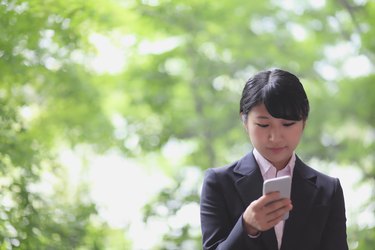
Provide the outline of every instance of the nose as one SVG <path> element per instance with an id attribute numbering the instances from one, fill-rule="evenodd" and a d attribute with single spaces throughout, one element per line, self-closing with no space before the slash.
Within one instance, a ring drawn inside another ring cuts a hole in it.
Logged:
<path id="1" fill-rule="evenodd" d="M 269 141 L 274 142 L 278 142 L 281 138 L 282 137 L 281 132 L 279 128 L 272 128 L 269 133 Z"/>

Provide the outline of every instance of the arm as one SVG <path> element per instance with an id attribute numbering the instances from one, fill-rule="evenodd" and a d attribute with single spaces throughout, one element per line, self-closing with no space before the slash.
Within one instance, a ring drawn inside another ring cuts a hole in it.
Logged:
<path id="1" fill-rule="evenodd" d="M 332 198 L 332 206 L 330 210 L 324 231 L 322 237 L 321 245 L 319 249 L 324 250 L 348 250 L 346 230 L 346 225 L 345 206 L 343 192 L 340 183 L 338 179 L 336 179 L 335 191 Z"/>

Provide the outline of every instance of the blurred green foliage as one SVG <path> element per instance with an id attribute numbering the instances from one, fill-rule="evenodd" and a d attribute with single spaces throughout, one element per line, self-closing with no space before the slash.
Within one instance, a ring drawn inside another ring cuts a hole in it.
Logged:
<path id="1" fill-rule="evenodd" d="M 250 147 L 238 116 L 238 103 L 244 82 L 256 71 L 272 67 L 279 67 L 293 72 L 301 77 L 311 103 L 311 111 L 304 137 L 298 152 L 306 161 L 314 159 L 343 166 L 355 166 L 362 172 L 362 182 L 375 187 L 375 121 L 374 28 L 375 4 L 371 1 L 340 0 L 334 1 L 229 1 L 133 0 L 45 1 L 0 0 L 0 232 L 0 249 L 131 249 L 131 240 L 124 237 L 124 232 L 112 228 L 100 219 L 95 205 L 91 200 L 85 182 L 70 194 L 63 167 L 57 161 L 60 150 L 85 145 L 97 153 L 104 153 L 114 148 L 121 151 L 125 157 L 135 159 L 146 167 L 156 167 L 174 180 L 174 184 L 163 190 L 144 207 L 145 223 L 155 217 L 166 221 L 184 208 L 198 204 L 201 178 L 206 168 L 224 165 L 242 156 Z M 124 53 L 124 69 L 115 73 L 99 72 L 91 65 L 98 51 L 91 37 L 99 34 L 121 48 Z M 198 249 L 200 245 L 199 228 L 187 223 L 179 227 L 168 224 L 169 231 L 154 249 Z M 364 226 L 358 225 L 348 230 L 351 249 L 365 250 L 373 248 L 375 225 Z M 46 172 L 58 180 L 47 195 L 36 188 Z M 179 161 L 170 160 L 164 153 L 169 146 L 184 154 Z M 201 176 L 189 184 L 187 169 L 198 171 Z M 375 208 L 374 194 L 365 194 L 370 198 L 366 206 Z M 114 117 L 123 119 L 122 127 L 115 126 Z"/>
<path id="2" fill-rule="evenodd" d="M 110 228 L 98 215 L 96 206 L 89 197 L 85 182 L 75 190 L 67 188 L 69 184 L 64 168 L 56 160 L 60 149 L 66 145 L 72 148 L 79 144 L 87 143 L 99 152 L 112 146 L 112 126 L 102 109 L 100 91 L 93 85 L 92 74 L 82 63 L 75 62 L 72 58 L 73 53 L 92 53 L 93 48 L 88 41 L 89 35 L 95 31 L 99 32 L 112 27 L 117 20 L 108 13 L 116 13 L 116 8 L 106 1 L 13 1 L 1 0 L 0 5 L 0 147 L 0 249 L 108 249 L 108 242 L 117 231 Z M 126 248 L 129 244 L 123 238 L 122 245 Z M 47 183 L 47 190 L 40 190 Z"/>

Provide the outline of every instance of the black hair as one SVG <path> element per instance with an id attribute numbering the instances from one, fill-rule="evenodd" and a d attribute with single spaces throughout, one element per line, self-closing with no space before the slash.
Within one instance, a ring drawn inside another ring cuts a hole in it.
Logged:
<path id="1" fill-rule="evenodd" d="M 292 73 L 279 69 L 273 69 L 271 70 L 263 71 L 256 74 L 247 81 L 243 90 L 240 105 L 240 113 L 245 121 L 249 112 L 250 112 L 252 108 L 260 104 L 264 104 L 267 110 L 273 117 L 278 118 L 297 121 L 302 120 L 307 120 L 309 109 L 309 104 L 307 96 L 303 87 L 299 79 Z"/>

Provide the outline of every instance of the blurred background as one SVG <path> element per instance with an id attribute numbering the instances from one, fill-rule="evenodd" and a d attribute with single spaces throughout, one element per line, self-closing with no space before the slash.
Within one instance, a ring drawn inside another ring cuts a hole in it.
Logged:
<path id="1" fill-rule="evenodd" d="M 375 241 L 375 73 L 374 69 L 375 35 L 375 2 L 368 0 L 267 0 L 261 1 L 215 0 L 0 0 L 0 249 L 80 249 L 130 249 L 143 250 L 200 249 L 199 195 L 205 169 L 225 165 L 239 158 L 252 148 L 239 120 L 239 101 L 245 81 L 256 71 L 276 67 L 291 71 L 301 78 L 311 103 L 311 111 L 305 133 L 297 152 L 302 159 L 318 170 L 339 178 L 343 186 L 346 200 L 350 249 L 365 250 L 374 249 Z"/>

